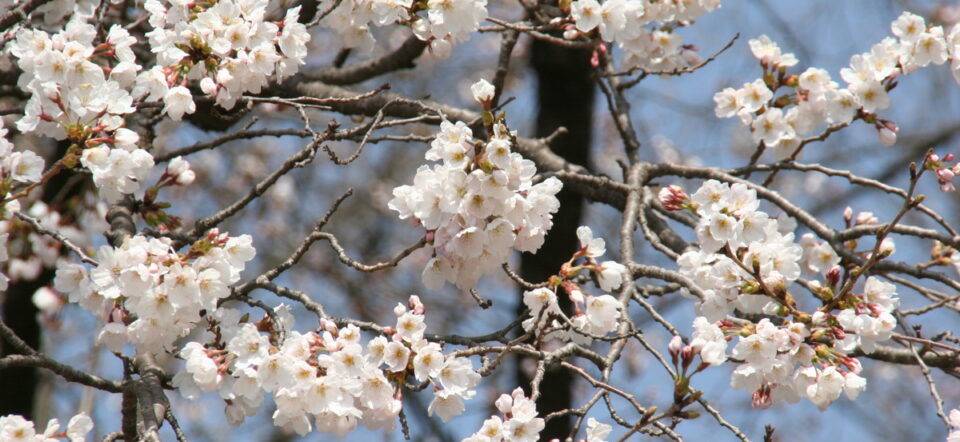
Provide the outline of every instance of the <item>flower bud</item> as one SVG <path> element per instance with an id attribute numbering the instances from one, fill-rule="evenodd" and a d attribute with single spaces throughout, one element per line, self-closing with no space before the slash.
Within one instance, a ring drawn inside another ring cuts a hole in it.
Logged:
<path id="1" fill-rule="evenodd" d="M 835 287 L 839 283 L 840 277 L 840 270 L 841 270 L 840 266 L 834 266 L 827 272 L 826 277 L 827 282 L 830 287 Z"/>
<path id="2" fill-rule="evenodd" d="M 936 170 L 937 179 L 942 182 L 947 182 L 951 181 L 954 177 L 955 173 L 949 168 L 944 167 Z"/>
<path id="3" fill-rule="evenodd" d="M 833 328 L 833 333 L 836 338 L 842 340 L 846 338 L 846 334 L 845 333 L 841 328 L 837 327 Z"/>
<path id="4" fill-rule="evenodd" d="M 668 345 L 669 352 L 673 355 L 678 354 L 683 346 L 682 338 L 678 335 L 673 336 L 673 337 Z"/>
<path id="5" fill-rule="evenodd" d="M 682 361 L 682 365 L 685 371 L 689 367 L 693 360 L 694 355 L 699 352 L 694 350 L 693 346 L 687 345 L 682 348 L 680 353 Z"/>
<path id="6" fill-rule="evenodd" d="M 190 169 L 189 163 L 181 157 L 179 156 L 171 160 L 169 164 L 168 164 L 166 172 L 172 176 L 176 176 L 180 174 L 185 171 Z"/>
<path id="7" fill-rule="evenodd" d="M 408 305 L 413 313 L 420 315 L 424 314 L 425 308 L 417 295 L 411 295 L 408 301 Z"/>
<path id="8" fill-rule="evenodd" d="M 336 335 L 338 331 L 338 328 L 334 322 L 326 318 L 320 318 L 320 328 L 334 335 Z"/>
<path id="9" fill-rule="evenodd" d="M 859 360 L 855 358 L 851 357 L 846 357 L 841 360 L 841 363 L 848 368 L 851 372 L 855 374 L 859 374 L 862 370 L 862 366 Z"/>
<path id="10" fill-rule="evenodd" d="M 868 211 L 869 212 L 862 212 L 858 213 L 856 220 L 856 225 L 870 225 L 877 224 L 879 221 L 874 215 L 873 213 Z"/>
<path id="11" fill-rule="evenodd" d="M 769 387 L 763 387 L 753 393 L 752 398 L 752 405 L 754 408 L 765 409 L 769 408 L 772 404 L 771 392 Z"/>
<path id="12" fill-rule="evenodd" d="M 495 406 L 501 413 L 506 414 L 511 413 L 512 409 L 513 398 L 509 395 L 503 394 L 495 401 Z"/>
<path id="13" fill-rule="evenodd" d="M 689 197 L 680 186 L 675 185 L 671 185 L 660 189 L 658 194 L 658 198 L 665 209 L 670 210 L 681 210 L 683 206 L 689 199 Z"/>
<path id="14" fill-rule="evenodd" d="M 879 141 L 885 146 L 891 146 L 895 144 L 897 139 L 897 135 L 895 131 L 885 127 L 878 129 L 878 133 Z"/>
<path id="15" fill-rule="evenodd" d="M 194 171 L 188 170 L 179 175 L 176 180 L 176 184 L 182 186 L 186 186 L 190 184 L 194 181 L 196 176 Z"/>
<path id="16" fill-rule="evenodd" d="M 891 256 L 896 250 L 894 241 L 890 238 L 884 238 L 879 247 L 880 256 L 885 258 Z"/>
<path id="17" fill-rule="evenodd" d="M 470 88 L 473 95 L 474 99 L 486 109 L 489 108 L 496 91 L 494 86 L 483 78 L 472 85 Z"/>

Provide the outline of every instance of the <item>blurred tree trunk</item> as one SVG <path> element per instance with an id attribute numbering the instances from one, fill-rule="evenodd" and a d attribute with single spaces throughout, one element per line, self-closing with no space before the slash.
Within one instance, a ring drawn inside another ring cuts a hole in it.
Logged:
<path id="1" fill-rule="evenodd" d="M 590 51 L 564 48 L 534 39 L 531 50 L 531 64 L 537 76 L 538 84 L 537 94 L 538 110 L 536 125 L 536 137 L 546 137 L 560 127 L 565 127 L 569 132 L 558 138 L 552 145 L 554 152 L 568 160 L 578 164 L 588 164 L 590 146 L 595 86 L 591 78 Z M 560 209 L 554 216 L 554 225 L 541 248 L 535 255 L 523 254 L 521 264 L 521 275 L 526 281 L 541 282 L 559 271 L 560 265 L 574 253 L 578 246 L 576 230 L 580 223 L 584 202 L 579 196 L 572 192 L 564 190 L 559 193 Z M 568 370 L 552 366 L 547 371 L 540 388 L 541 395 L 537 402 L 537 408 L 541 415 L 572 407 L 573 376 Z M 555 438 L 562 440 L 569 435 L 571 424 L 569 416 L 550 420 L 539 437 L 545 441 Z M 521 358 L 517 371 L 518 381 L 528 394 L 532 373 Z M 558 293 L 558 301 L 564 311 L 571 311 L 570 301 L 565 293 Z M 522 312 L 524 308 L 521 298 L 518 310 Z"/>
<path id="2" fill-rule="evenodd" d="M 41 329 L 37 319 L 37 310 L 32 301 L 33 292 L 51 281 L 53 277 L 53 271 L 45 270 L 34 280 L 22 280 L 11 283 L 3 297 L 3 321 L 19 337 L 33 349 L 39 349 L 41 337 Z M 36 369 L 28 367 L 17 367 L 0 370 L 0 415 L 17 414 L 32 420 L 35 391 L 38 379 Z M 0 341 L 0 357 L 18 353 L 7 341 Z"/>
<path id="3" fill-rule="evenodd" d="M 38 310 L 32 301 L 32 296 L 38 289 L 52 284 L 56 270 L 49 268 L 44 268 L 35 279 L 12 281 L 6 292 L 2 294 L 2 320 L 17 336 L 33 349 L 40 350 L 42 335 L 42 329 L 37 317 Z M 35 416 L 36 393 L 40 377 L 37 369 L 29 367 L 17 367 L 0 370 L 0 415 L 17 414 L 33 420 L 43 416 Z M 73 222 L 72 215 L 76 206 L 74 199 L 82 197 L 84 188 L 92 184 L 89 178 L 77 179 L 77 175 L 68 170 L 56 175 L 44 185 L 41 200 L 60 213 L 62 222 Z M 6 340 L 0 339 L 0 357 L 18 353 Z M 61 142 L 57 147 L 56 159 L 64 156 L 69 144 Z M 22 210 L 27 213 L 29 204 L 24 204 Z M 50 164 L 49 157 L 46 164 Z"/>

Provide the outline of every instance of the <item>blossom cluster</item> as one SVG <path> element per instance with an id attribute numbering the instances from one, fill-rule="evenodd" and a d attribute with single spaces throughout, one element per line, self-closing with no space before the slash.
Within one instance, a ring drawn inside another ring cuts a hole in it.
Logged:
<path id="1" fill-rule="evenodd" d="M 59 24 L 66 18 L 72 18 L 76 17 L 84 20 L 88 20 L 94 17 L 99 4 L 99 0 L 53 0 L 34 9 L 31 15 L 35 23 L 39 23 L 42 20 L 43 25 L 55 25 Z M 2 0 L 0 3 L 0 8 L 9 8 L 5 10 L 11 10 L 16 5 L 21 4 L 20 0 Z"/>
<path id="2" fill-rule="evenodd" d="M 0 196 L 13 188 L 14 182 L 22 184 L 27 183 L 34 183 L 40 181 L 44 166 L 43 158 L 31 151 L 15 151 L 13 143 L 7 139 L 8 130 L 4 126 L 4 122 L 0 118 L 0 191 Z"/>
<path id="3" fill-rule="evenodd" d="M 79 413 L 70 419 L 65 431 L 60 431 L 61 425 L 57 419 L 51 419 L 42 433 L 38 433 L 33 422 L 18 415 L 9 415 L 0 417 L 0 440 L 12 442 L 59 442 L 62 438 L 74 442 L 85 442 L 87 434 L 93 429 L 93 421 L 84 413 Z"/>
<path id="4" fill-rule="evenodd" d="M 214 229 L 205 237 L 193 244 L 189 251 L 184 254 L 177 253 L 166 238 L 148 238 L 140 235 L 127 238 L 120 247 L 101 246 L 97 254 L 98 266 L 88 271 L 84 265 L 65 262 L 59 263 L 54 283 L 55 289 L 68 295 L 70 301 L 79 304 L 105 321 L 97 339 L 113 351 L 119 352 L 128 341 L 134 343 L 139 351 L 156 352 L 173 349 L 175 341 L 191 332 L 204 312 L 208 314 L 215 311 L 219 300 L 230 295 L 229 285 L 239 280 L 240 273 L 255 254 L 250 235 L 231 237 Z"/>
<path id="5" fill-rule="evenodd" d="M 8 130 L 3 127 L 3 120 L 0 118 L 0 201 L 10 197 L 8 192 L 13 189 L 15 183 L 30 183 L 39 181 L 44 163 L 42 158 L 30 151 L 14 151 L 14 146 L 6 137 Z M 20 203 L 16 198 L 0 204 L 0 265 L 9 259 L 7 248 L 9 233 L 7 228 L 8 220 L 14 213 L 20 209 Z M 0 292 L 6 291 L 9 283 L 9 277 L 3 273 L 0 273 Z"/>
<path id="6" fill-rule="evenodd" d="M 687 25 L 720 6 L 720 0 L 699 0 L 676 2 L 645 0 L 606 0 L 601 4 L 596 0 L 575 0 L 570 7 L 570 17 L 575 25 L 575 30 L 571 29 L 564 35 L 568 38 L 576 38 L 581 34 L 589 34 L 596 31 L 605 42 L 616 41 L 623 52 L 621 63 L 624 69 L 639 68 L 654 71 L 671 71 L 690 67 L 699 63 L 700 59 L 694 48 L 683 44 L 681 36 L 673 31 L 673 27 L 663 25 L 669 23 L 681 26 Z M 646 25 L 654 25 L 649 30 Z"/>
<path id="7" fill-rule="evenodd" d="M 300 7 L 287 9 L 283 21 L 275 23 L 265 20 L 269 0 L 242 1 L 226 0 L 210 3 L 198 3 L 158 0 L 148 0 L 144 6 L 149 13 L 149 23 L 154 29 L 147 33 L 151 50 L 157 57 L 157 65 L 138 76 L 134 95 L 140 97 L 145 94 L 148 101 L 163 100 L 165 113 L 175 120 L 180 120 L 183 115 L 195 112 L 196 108 L 191 91 L 187 87 L 190 81 L 198 81 L 202 92 L 215 98 L 217 104 L 227 109 L 232 109 L 244 92 L 259 93 L 272 76 L 282 80 L 296 73 L 307 54 L 306 44 L 311 38 L 305 26 L 299 22 Z"/>
<path id="8" fill-rule="evenodd" d="M 782 232 L 778 221 L 760 210 L 755 191 L 740 183 L 729 185 L 710 179 L 696 193 L 688 196 L 677 186 L 662 189 L 660 197 L 666 207 L 689 210 L 700 218 L 696 229 L 700 250 L 688 251 L 679 257 L 680 271 L 697 285 L 702 295 L 697 307 L 699 315 L 694 321 L 692 349 L 706 365 L 719 365 L 732 358 L 740 363 L 731 377 L 731 386 L 753 392 L 755 406 L 765 407 L 781 401 L 794 402 L 805 396 L 823 410 L 844 392 L 853 400 L 867 384 L 860 375 L 860 362 L 847 355 L 856 349 L 872 352 L 876 343 L 889 339 L 897 320 L 891 315 L 899 303 L 894 285 L 870 276 L 859 293 L 841 292 L 839 259 L 829 246 L 805 235 L 801 245 L 793 242 L 793 232 Z M 809 285 L 823 305 L 811 314 L 801 311 L 788 289 L 803 271 L 820 273 L 825 282 L 814 281 Z M 764 317 L 758 322 L 730 318 L 734 311 L 747 314 L 761 314 L 779 318 L 776 322 Z M 893 250 L 891 242 L 881 250 L 881 256 L 888 256 Z M 727 355 L 728 340 L 739 338 L 732 351 Z M 862 222 L 871 222 L 864 214 Z"/>
<path id="9" fill-rule="evenodd" d="M 686 252 L 679 257 L 680 271 L 694 280 L 703 290 L 703 296 L 698 305 L 698 313 L 713 321 L 722 319 L 736 310 L 746 313 L 774 313 L 780 305 L 760 292 L 759 287 L 744 291 L 743 284 L 757 276 L 766 287 L 787 287 L 801 275 L 802 247 L 794 242 L 794 233 L 781 231 L 777 220 L 760 211 L 755 191 L 740 183 L 729 185 L 710 179 L 695 193 L 689 197 L 689 203 L 695 205 L 699 221 L 696 228 L 699 250 Z"/>
<path id="10" fill-rule="evenodd" d="M 121 128 L 123 116 L 134 111 L 133 98 L 125 88 L 134 83 L 138 69 L 132 47 L 137 41 L 121 26 L 115 25 L 110 28 L 103 43 L 95 44 L 98 32 L 94 26 L 79 20 L 72 20 L 59 32 L 53 35 L 41 30 L 25 28 L 19 29 L 9 51 L 15 57 L 22 72 L 17 85 L 31 93 L 24 116 L 16 124 L 21 132 L 34 132 L 60 139 L 78 140 L 93 133 L 105 133 L 104 138 Z M 131 135 L 123 129 L 115 142 L 121 147 L 132 147 L 137 141 L 135 134 Z M 113 144 L 114 141 L 96 140 Z"/>
<path id="11" fill-rule="evenodd" d="M 258 411 L 266 393 L 272 393 L 277 408 L 272 417 L 275 425 L 305 435 L 313 429 L 342 436 L 360 425 L 373 429 L 392 429 L 401 410 L 402 387 L 409 376 L 432 387 L 435 396 L 428 408 L 430 414 L 438 414 L 445 422 L 465 411 L 463 400 L 472 398 L 480 379 L 468 358 L 443 353 L 441 345 L 425 340 L 424 305 L 413 295 L 407 306 L 400 304 L 393 310 L 397 317 L 396 327 L 386 328 L 387 336 L 379 336 L 362 345 L 360 328 L 352 324 L 341 327 L 326 319 L 322 319 L 320 332 L 300 333 L 292 330 L 294 323 L 289 307 L 281 306 L 260 321 L 251 324 L 237 309 L 221 308 L 209 320 L 208 333 L 199 341 L 190 341 L 179 351 L 186 365 L 173 379 L 173 383 L 187 399 L 195 399 L 203 391 L 216 391 L 226 404 L 226 417 L 235 426 Z"/>
<path id="12" fill-rule="evenodd" d="M 472 131 L 465 123 L 444 121 L 438 134 L 424 157 L 429 161 L 442 161 L 438 164 L 418 168 L 413 184 L 396 187 L 388 207 L 398 212 L 400 219 L 412 218 L 427 230 L 427 239 L 433 249 L 433 256 L 421 274 L 427 288 L 439 289 L 447 280 L 462 288 L 472 288 L 481 276 L 494 270 L 504 263 L 512 250 L 535 251 L 542 245 L 545 235 L 552 226 L 552 214 L 560 208 L 556 196 L 563 184 L 553 176 L 534 185 L 533 180 L 536 170 L 534 163 L 511 151 L 511 136 L 502 123 L 495 123 L 492 137 L 486 142 L 474 139 Z"/>
<path id="13" fill-rule="evenodd" d="M 825 409 L 843 393 L 852 401 L 866 388 L 866 380 L 859 375 L 861 368 L 859 361 L 829 346 L 814 343 L 815 338 L 836 331 L 821 318 L 814 320 L 810 326 L 802 322 L 786 322 L 779 326 L 772 323 L 769 318 L 764 318 L 755 324 L 745 320 L 740 326 L 730 321 L 710 322 L 703 317 L 697 317 L 694 322 L 694 329 L 689 354 L 699 354 L 704 365 L 719 365 L 731 358 L 740 363 L 731 376 L 731 387 L 752 392 L 753 406 L 763 408 L 782 402 L 796 402 L 802 398 L 807 398 L 821 409 Z M 727 341 L 738 335 L 738 341 L 730 354 L 726 353 Z"/>
<path id="14" fill-rule="evenodd" d="M 539 433 L 545 428 L 545 422 L 543 418 L 537 417 L 536 402 L 525 395 L 522 389 L 518 387 L 510 394 L 502 394 L 495 402 L 496 409 L 502 413 L 503 417 L 494 415 L 484 421 L 480 430 L 464 440 L 464 442 L 499 442 L 503 441 L 518 442 L 533 442 L 539 440 Z"/>
<path id="15" fill-rule="evenodd" d="M 788 75 L 786 70 L 799 62 L 793 54 L 785 53 L 765 35 L 750 41 L 751 51 L 764 68 L 764 76 L 737 89 L 727 87 L 714 96 L 716 115 L 721 118 L 737 116 L 751 130 L 754 142 L 763 144 L 781 157 L 789 157 L 805 138 L 826 124 L 847 125 L 857 118 L 874 125 L 883 144 L 892 145 L 896 140 L 897 126 L 891 121 L 878 118 L 876 113 L 890 107 L 889 91 L 896 86 L 895 78 L 931 64 L 940 65 L 951 59 L 954 73 L 960 83 L 960 27 L 954 26 L 946 35 L 942 26 L 928 26 L 921 16 L 905 12 L 890 25 L 895 37 L 886 37 L 865 53 L 851 56 L 849 67 L 841 69 L 840 74 L 847 86 L 841 89 L 825 69 L 811 67 L 798 75 Z"/>
<path id="16" fill-rule="evenodd" d="M 16 217 L 17 212 L 30 217 L 44 229 L 57 232 L 80 248 L 89 248 L 91 239 L 101 235 L 108 227 L 103 219 L 107 209 L 105 202 L 92 198 L 85 203 L 77 204 L 82 208 L 73 220 L 41 201 L 35 201 L 26 209 L 21 212 L 21 199 L 13 199 L 0 206 L 0 265 L 5 273 L 0 272 L 0 292 L 5 291 L 10 281 L 36 279 L 46 268 L 54 268 L 62 258 L 63 245 L 59 240 L 30 228 L 25 228 L 26 221 L 21 220 Z M 55 313 L 64 303 L 64 299 L 48 287 L 42 287 L 33 294 L 34 303 L 42 313 L 49 314 Z"/>
<path id="17" fill-rule="evenodd" d="M 531 316 L 522 323 L 524 330 L 551 336 L 566 341 L 570 340 L 588 342 L 590 335 L 605 335 L 615 330 L 621 317 L 620 302 L 609 294 L 594 296 L 584 293 L 583 287 L 573 281 L 583 272 L 593 274 L 602 290 L 608 292 L 618 289 L 627 280 L 627 268 L 616 261 L 606 261 L 599 263 L 595 260 L 606 252 L 605 241 L 601 238 L 595 238 L 591 229 L 582 225 L 576 232 L 580 241 L 580 248 L 567 263 L 563 264 L 559 276 L 551 279 L 547 287 L 542 287 L 524 292 L 523 301 Z M 571 319 L 566 317 L 557 303 L 557 289 L 562 288 L 567 293 L 573 305 L 575 316 Z M 569 330 L 560 319 L 573 325 L 576 330 Z M 586 258 L 580 264 L 574 264 L 580 258 Z"/>
<path id="18" fill-rule="evenodd" d="M 96 45 L 97 29 L 79 18 L 70 21 L 60 32 L 51 35 L 41 30 L 22 28 L 9 48 L 22 72 L 17 85 L 31 94 L 24 115 L 17 123 L 17 128 L 24 133 L 34 132 L 61 140 L 68 139 L 82 152 L 80 162 L 93 173 L 94 182 L 104 198 L 109 202 L 117 201 L 121 195 L 136 192 L 154 164 L 152 155 L 137 147 L 140 138 L 137 133 L 124 127 L 124 116 L 134 111 L 133 98 L 128 89 L 135 83 L 139 69 L 132 48 L 136 41 L 122 26 L 115 25 L 110 28 L 103 42 Z M 21 152 L 21 166 L 32 173 L 29 178 L 38 180 L 42 162 Z"/>
<path id="19" fill-rule="evenodd" d="M 409 0 L 354 0 L 343 3 L 323 19 L 322 23 L 333 30 L 339 37 L 338 41 L 346 47 L 369 51 L 376 42 L 371 29 L 371 25 L 382 26 L 399 23 L 410 27 L 417 38 L 429 44 L 430 51 L 436 56 L 445 57 L 456 43 L 467 39 L 487 17 L 487 0 L 431 0 L 420 2 Z"/>

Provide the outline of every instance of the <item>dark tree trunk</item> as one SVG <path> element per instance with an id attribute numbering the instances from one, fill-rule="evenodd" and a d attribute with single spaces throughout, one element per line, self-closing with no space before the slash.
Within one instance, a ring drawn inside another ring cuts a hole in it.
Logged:
<path id="1" fill-rule="evenodd" d="M 577 164 L 588 164 L 595 86 L 591 78 L 590 51 L 564 48 L 537 40 L 532 40 L 531 63 L 538 78 L 536 136 L 543 137 L 550 135 L 559 127 L 565 127 L 569 133 L 558 138 L 551 146 L 557 154 Z M 573 254 L 578 246 L 576 231 L 582 216 L 583 200 L 573 192 L 564 190 L 559 193 L 560 208 L 554 219 L 554 225 L 541 248 L 535 255 L 523 254 L 521 275 L 526 281 L 539 282 L 558 272 L 561 264 Z M 541 415 L 572 407 L 573 376 L 569 371 L 558 367 L 551 367 L 546 373 L 540 388 L 541 396 L 536 403 Z M 570 417 L 550 420 L 541 434 L 541 440 L 566 439 L 571 429 Z M 521 360 L 518 369 L 518 382 L 529 394 L 530 374 L 524 368 L 524 364 Z M 565 293 L 558 293 L 558 300 L 563 311 L 571 311 L 570 302 Z M 519 311 L 524 308 L 521 300 Z"/>
<path id="2" fill-rule="evenodd" d="M 35 280 L 12 282 L 4 295 L 3 310 L 3 321 L 31 348 L 38 349 L 41 337 L 41 329 L 36 317 L 38 311 L 32 301 L 32 294 L 52 280 L 53 272 L 45 271 Z M 37 379 L 36 369 L 27 367 L 16 367 L 0 371 L 0 403 L 0 415 L 16 414 L 32 419 Z M 17 354 L 10 344 L 0 340 L 0 357 L 11 354 Z"/>

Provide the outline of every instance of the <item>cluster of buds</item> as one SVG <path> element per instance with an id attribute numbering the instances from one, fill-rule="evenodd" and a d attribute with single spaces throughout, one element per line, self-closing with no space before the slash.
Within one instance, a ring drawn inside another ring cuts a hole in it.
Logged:
<path id="1" fill-rule="evenodd" d="M 599 262 L 595 259 L 606 253 L 605 242 L 602 238 L 595 238 L 591 229 L 582 225 L 577 231 L 581 246 L 566 263 L 562 264 L 559 274 L 549 277 L 548 286 L 524 292 L 524 303 L 530 310 L 531 317 L 522 323 L 525 330 L 538 329 L 537 335 L 555 334 L 562 340 L 574 340 L 587 342 L 589 336 L 604 335 L 615 330 L 621 317 L 620 302 L 609 294 L 593 296 L 586 293 L 581 285 L 576 282 L 583 270 L 596 278 L 596 282 L 604 292 L 610 292 L 617 289 L 628 280 L 628 269 L 623 265 L 614 261 Z M 567 318 L 557 303 L 557 292 L 561 286 L 568 295 L 574 309 L 572 318 Z M 564 323 L 571 324 L 582 333 L 568 333 Z M 564 321 L 557 321 L 558 317 Z"/>
<path id="2" fill-rule="evenodd" d="M 146 190 L 141 206 L 141 213 L 148 224 L 163 231 L 174 229 L 181 225 L 181 221 L 178 217 L 170 215 L 164 210 L 170 207 L 170 203 L 158 201 L 159 191 L 165 187 L 176 186 L 188 186 L 195 180 L 196 176 L 189 163 L 181 157 L 175 157 L 168 165 L 155 185 Z"/>
<path id="3" fill-rule="evenodd" d="M 664 209 L 672 211 L 691 209 L 691 201 L 689 196 L 679 185 L 670 185 L 660 189 L 658 196 L 660 202 Z"/>
<path id="4" fill-rule="evenodd" d="M 696 411 L 682 409 L 696 402 L 703 394 L 703 390 L 696 390 L 691 387 L 691 381 L 694 375 L 704 370 L 712 364 L 706 361 L 711 359 L 710 350 L 703 352 L 704 348 L 714 345 L 701 337 L 695 339 L 689 344 L 684 344 L 681 336 L 675 335 L 669 343 L 668 348 L 672 363 L 676 371 L 676 377 L 674 381 L 674 395 L 673 414 L 691 419 L 699 416 Z M 690 369 L 697 354 L 702 358 L 691 373 Z M 719 351 L 722 356 L 726 347 L 725 342 Z M 723 334 L 719 336 L 723 341 Z M 727 359 L 724 354 L 723 359 Z"/>
<path id="5" fill-rule="evenodd" d="M 948 164 L 955 159 L 953 154 L 948 154 L 941 158 L 941 157 L 931 151 L 926 158 L 923 167 L 928 170 L 933 171 L 936 175 L 941 191 L 946 192 L 951 192 L 956 189 L 952 181 L 955 176 L 960 173 L 960 162 Z"/>

